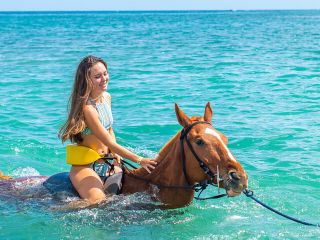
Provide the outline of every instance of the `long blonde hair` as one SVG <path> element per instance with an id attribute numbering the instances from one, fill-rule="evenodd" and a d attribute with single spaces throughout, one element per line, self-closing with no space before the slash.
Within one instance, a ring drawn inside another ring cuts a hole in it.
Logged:
<path id="1" fill-rule="evenodd" d="M 68 119 L 60 129 L 59 132 L 59 138 L 61 138 L 62 142 L 69 140 L 72 142 L 82 142 L 83 139 L 81 133 L 85 129 L 86 125 L 84 119 L 83 107 L 88 101 L 91 90 L 92 92 L 93 86 L 92 82 L 90 79 L 90 71 L 93 65 L 99 62 L 105 65 L 107 70 L 107 64 L 103 59 L 93 56 L 84 57 L 78 66 L 75 77 L 73 88 L 71 95 L 69 99 L 68 108 Z"/>

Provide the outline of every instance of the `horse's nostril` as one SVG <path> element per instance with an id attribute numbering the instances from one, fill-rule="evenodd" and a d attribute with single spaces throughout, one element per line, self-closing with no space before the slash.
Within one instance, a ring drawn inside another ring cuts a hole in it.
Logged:
<path id="1" fill-rule="evenodd" d="M 239 181 L 240 179 L 239 175 L 235 172 L 230 172 L 229 175 L 232 180 Z"/>

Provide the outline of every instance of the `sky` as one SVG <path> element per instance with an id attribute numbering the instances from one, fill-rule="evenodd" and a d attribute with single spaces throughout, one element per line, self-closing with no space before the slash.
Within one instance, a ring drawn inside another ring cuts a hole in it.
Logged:
<path id="1" fill-rule="evenodd" d="M 96 10 L 100 11 L 109 10 L 130 10 L 134 11 L 139 10 L 231 10 L 241 10 L 286 9 L 320 9 L 320 0 L 89 0 L 12 0 L 0 0 L 0 11 L 69 11 L 74 10 L 89 11 Z"/>

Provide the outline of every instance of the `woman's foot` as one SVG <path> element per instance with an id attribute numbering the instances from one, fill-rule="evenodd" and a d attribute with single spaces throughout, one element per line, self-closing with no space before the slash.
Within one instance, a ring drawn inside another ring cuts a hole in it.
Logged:
<path id="1" fill-rule="evenodd" d="M 5 177 L 1 171 L 0 172 L 0 180 L 8 180 L 12 179 L 12 177 L 6 176 Z"/>

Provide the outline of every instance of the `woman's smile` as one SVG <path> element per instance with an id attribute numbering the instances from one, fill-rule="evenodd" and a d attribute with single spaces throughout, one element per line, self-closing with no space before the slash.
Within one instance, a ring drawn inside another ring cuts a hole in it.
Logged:
<path id="1" fill-rule="evenodd" d="M 92 81 L 93 85 L 93 91 L 99 91 L 97 92 L 104 91 L 107 89 L 107 88 L 109 80 L 109 75 L 105 66 L 105 65 L 99 62 L 92 66 L 92 67 L 90 71 L 90 77 Z"/>

